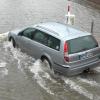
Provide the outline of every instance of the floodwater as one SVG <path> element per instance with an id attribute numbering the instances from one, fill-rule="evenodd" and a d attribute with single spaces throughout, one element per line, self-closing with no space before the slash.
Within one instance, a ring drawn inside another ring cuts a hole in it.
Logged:
<path id="1" fill-rule="evenodd" d="M 47 66 L 43 65 L 39 59 L 37 60 L 24 53 L 19 49 L 13 48 L 11 43 L 7 41 L 7 38 L 8 32 L 6 33 L 0 34 L 0 100 L 100 100 L 100 67 L 93 69 L 93 72 L 89 73 L 83 73 L 79 75 L 71 77 L 64 76 L 60 75 L 55 75 L 49 70 Z M 22 27 L 28 26 L 41 21 L 57 21 L 64 22 L 64 14 L 66 13 L 66 9 L 65 9 L 67 1 L 65 0 L 55 0 L 48 1 L 44 0 L 44 2 L 41 0 L 35 1 L 37 0 L 2 0 L 4 1 L 0 1 L 0 29 L 1 33 L 7 31 L 17 28 Z M 83 2 L 82 5 L 74 2 L 72 2 L 73 8 L 76 8 L 72 11 L 77 15 L 75 25 L 80 28 L 85 30 L 88 31 L 90 30 L 91 17 L 94 17 L 95 23 L 95 27 L 97 28 L 94 28 L 95 34 L 94 34 L 97 38 L 100 45 L 99 36 L 100 38 L 99 32 L 100 22 L 99 24 L 100 19 L 100 15 L 99 10 L 95 8 L 90 5 L 89 4 L 87 9 Z M 86 16 L 81 12 L 82 9 Z M 84 20 L 79 20 L 82 18 Z M 78 18 L 78 14 L 80 15 Z"/>

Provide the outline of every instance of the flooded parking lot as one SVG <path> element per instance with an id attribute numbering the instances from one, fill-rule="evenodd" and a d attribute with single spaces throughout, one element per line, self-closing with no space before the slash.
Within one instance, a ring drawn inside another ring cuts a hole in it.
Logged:
<path id="1" fill-rule="evenodd" d="M 43 21 L 58 21 L 64 23 L 64 16 L 66 12 L 66 5 L 67 1 L 65 0 L 55 0 L 48 1 L 44 0 L 44 2 L 41 1 L 43 0 L 34 1 L 36 0 L 16 0 L 18 1 L 10 0 L 2 0 L 0 4 L 0 13 L 1 11 L 0 20 L 0 32 L 3 33 L 3 34 L 0 34 L 0 100 L 52 100 L 100 100 L 100 69 L 99 67 L 92 70 L 94 71 L 90 73 L 83 73 L 80 75 L 70 77 L 59 75 L 55 75 L 50 71 L 48 70 L 47 66 L 43 65 L 39 59 L 37 60 L 31 57 L 24 53 L 19 49 L 13 48 L 11 43 L 7 41 L 7 34 L 9 33 L 5 33 L 4 32 L 17 28 L 23 27 L 34 24 L 35 23 Z M 94 18 L 95 24 L 94 30 L 95 34 L 94 34 L 97 38 L 99 42 L 99 40 L 100 34 L 99 36 L 100 22 L 100 10 L 93 7 L 93 6 L 87 4 L 86 0 L 81 6 L 81 4 L 80 0 L 76 0 L 77 2 L 71 2 L 73 6 L 73 8 L 72 12 L 76 14 L 76 20 L 75 24 L 77 28 L 78 27 L 87 31 L 90 31 L 91 19 Z M 86 3 L 87 7 L 85 5 Z"/>

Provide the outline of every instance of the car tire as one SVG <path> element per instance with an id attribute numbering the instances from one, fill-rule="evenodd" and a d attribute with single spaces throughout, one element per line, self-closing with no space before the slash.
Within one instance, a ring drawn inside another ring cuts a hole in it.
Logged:
<path id="1" fill-rule="evenodd" d="M 47 58 L 43 58 L 42 61 L 44 65 L 51 69 L 51 65 L 48 59 Z"/>
<path id="2" fill-rule="evenodd" d="M 11 41 L 14 48 L 16 47 L 16 43 L 14 39 L 12 38 L 11 37 Z"/>
<path id="3" fill-rule="evenodd" d="M 49 60 L 45 57 L 46 58 L 41 59 L 43 64 L 48 67 L 48 68 L 52 74 L 57 74 L 57 72 L 53 69 Z"/>

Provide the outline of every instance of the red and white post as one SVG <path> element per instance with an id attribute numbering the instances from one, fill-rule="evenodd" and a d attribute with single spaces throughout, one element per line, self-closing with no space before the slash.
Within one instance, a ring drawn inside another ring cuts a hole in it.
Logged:
<path id="1" fill-rule="evenodd" d="M 67 9 L 67 14 L 65 15 L 66 19 L 66 24 L 73 25 L 74 25 L 75 19 L 75 15 L 73 14 L 71 14 L 71 6 L 72 5 L 68 4 Z"/>

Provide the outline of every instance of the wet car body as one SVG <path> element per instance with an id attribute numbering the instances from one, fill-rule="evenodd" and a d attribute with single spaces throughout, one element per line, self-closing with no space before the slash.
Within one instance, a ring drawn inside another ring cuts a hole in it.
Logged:
<path id="1" fill-rule="evenodd" d="M 97 42 L 91 34 L 87 32 L 83 32 L 75 29 L 66 25 L 54 22 L 49 22 L 47 23 L 42 23 L 35 25 L 31 27 L 28 27 L 24 29 L 21 29 L 9 32 L 8 38 L 13 40 L 13 45 L 14 47 L 17 46 L 27 53 L 28 54 L 37 59 L 41 59 L 43 61 L 45 58 L 49 63 L 51 68 L 56 72 L 62 73 L 66 75 L 75 75 L 81 73 L 85 70 L 90 68 L 96 67 L 99 65 L 100 61 L 100 49 Z"/>

